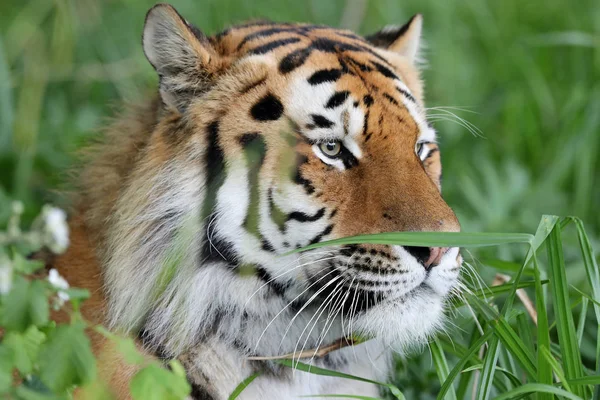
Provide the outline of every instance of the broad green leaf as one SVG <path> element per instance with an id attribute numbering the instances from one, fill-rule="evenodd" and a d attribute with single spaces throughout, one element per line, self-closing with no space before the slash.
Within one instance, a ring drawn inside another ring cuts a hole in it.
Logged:
<path id="1" fill-rule="evenodd" d="M 547 251 L 548 249 L 548 265 L 551 291 L 553 300 L 554 312 L 557 324 L 558 341 L 560 345 L 561 353 L 561 358 L 564 366 L 565 374 L 567 379 L 573 379 L 583 377 L 583 371 L 580 352 L 577 343 L 577 338 L 569 296 L 568 290 L 568 286 L 563 255 L 560 227 L 555 227 L 552 231 L 548 238 Z M 586 397 L 586 391 L 585 387 L 578 386 L 574 388 L 574 393 L 581 397 Z"/>
<path id="2" fill-rule="evenodd" d="M 48 340 L 42 347 L 39 357 L 39 373 L 41 381 L 55 392 L 61 392 L 77 385 L 82 385 L 90 382 L 94 379 L 96 372 L 96 366 L 94 357 L 92 353 L 89 340 L 85 333 L 83 323 L 76 323 L 72 325 L 59 325 L 49 333 Z"/>
<path id="3" fill-rule="evenodd" d="M 17 275 L 14 280 L 12 289 L 4 299 L 2 310 L 2 321 L 1 325 L 8 331 L 12 331 L 24 332 L 30 325 L 43 326 L 48 322 L 49 316 L 48 300 L 46 296 L 46 287 L 43 282 L 36 280 L 30 282 L 21 276 Z"/>
<path id="4" fill-rule="evenodd" d="M 432 357 L 440 383 L 442 383 L 447 379 L 449 372 L 448 362 L 447 361 L 441 344 L 437 338 L 434 339 L 429 345 Z M 455 400 L 457 399 L 455 391 L 453 386 L 450 386 L 448 394 L 446 398 L 451 400 Z"/>
<path id="5" fill-rule="evenodd" d="M 24 385 L 20 385 L 15 391 L 19 400 L 66 400 L 70 398 L 66 394 L 60 395 L 53 394 L 47 391 L 38 391 L 33 388 Z"/>
<path id="6" fill-rule="evenodd" d="M 262 374 L 258 372 L 256 373 L 251 375 L 242 381 L 234 390 L 229 397 L 228 400 L 234 400 L 238 398 L 238 397 L 248 385 L 252 382 L 259 376 Z"/>
<path id="7" fill-rule="evenodd" d="M 513 389 L 506 393 L 500 395 L 493 400 L 505 400 L 514 399 L 521 395 L 533 393 L 547 393 L 556 395 L 564 397 L 571 400 L 584 400 L 578 396 L 564 390 L 549 385 L 533 383 L 529 383 L 517 388 Z"/>
<path id="8" fill-rule="evenodd" d="M 191 387 L 185 378 L 171 372 L 157 364 L 153 363 L 139 371 L 133 378 L 130 384 L 131 395 L 134 400 L 180 400 L 185 398 L 191 393 Z"/>
<path id="9" fill-rule="evenodd" d="M 13 355 L 11 349 L 10 349 L 2 343 L 0 341 L 0 394 L 5 393 L 10 389 L 12 381 Z"/>
<path id="10" fill-rule="evenodd" d="M 145 359 L 143 355 L 139 352 L 133 340 L 130 338 L 120 336 L 113 333 L 101 326 L 96 326 L 94 329 L 108 339 L 115 343 L 117 349 L 123 356 L 125 360 L 128 364 L 139 365 L 143 363 Z"/>
<path id="11" fill-rule="evenodd" d="M 27 259 L 20 254 L 16 252 L 13 257 L 13 265 L 16 271 L 20 272 L 26 275 L 32 274 L 40 269 L 44 267 L 44 262 L 37 260 L 31 260 Z"/>
<path id="12" fill-rule="evenodd" d="M 297 361 L 286 359 L 274 360 L 278 363 L 291 368 L 314 374 L 318 375 L 342 378 L 345 379 L 349 379 L 373 384 L 388 388 L 395 397 L 400 400 L 406 400 L 401 391 L 395 386 L 391 384 L 376 381 L 360 377 L 331 370 L 320 368 Z"/>

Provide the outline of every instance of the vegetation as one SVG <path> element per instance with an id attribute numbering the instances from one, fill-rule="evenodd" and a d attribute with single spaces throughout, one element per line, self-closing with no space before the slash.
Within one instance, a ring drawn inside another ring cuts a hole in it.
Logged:
<path id="1" fill-rule="evenodd" d="M 465 281 L 472 291 L 453 305 L 448 328 L 425 348 L 399 358 L 392 388 L 384 388 L 384 395 L 410 399 L 565 398 L 598 399 L 600 293 L 597 260 L 591 249 L 600 246 L 600 162 L 600 9 L 593 0 L 468 1 L 402 0 L 309 0 L 304 2 L 273 0 L 172 0 L 173 4 L 205 33 L 212 34 L 232 23 L 256 17 L 323 23 L 369 33 L 384 25 L 403 23 L 414 13 L 424 13 L 427 67 L 424 71 L 430 117 L 440 136 L 444 167 L 444 197 L 457 212 L 465 232 L 534 232 L 542 215 L 576 215 L 581 219 L 544 217 L 535 235 L 518 244 L 471 248 L 465 250 Z M 37 264 L 25 260 L 21 254 L 52 239 L 38 215 L 46 203 L 69 207 L 56 189 L 69 190 L 68 172 L 75 164 L 75 152 L 94 135 L 119 102 L 139 100 L 156 88 L 156 76 L 142 54 L 140 39 L 143 17 L 153 0 L 3 0 L 0 4 L 0 232 L 20 240 L 0 241 L 0 265 L 11 265 L 11 287 L 22 287 L 31 296 L 12 303 L 15 291 L 0 296 L 0 325 L 5 331 L 0 348 L 0 398 L 6 388 L 18 398 L 54 398 L 78 383 L 94 382 L 94 373 L 77 313 L 70 324 L 56 326 L 47 321 L 47 312 L 63 290 L 47 281 L 31 279 Z M 76 335 L 72 343 L 85 360 L 62 379 L 60 388 L 44 372 L 44 354 L 51 354 L 54 337 Z M 21 227 L 33 224 L 25 239 L 15 232 L 13 202 L 24 202 Z M 469 246 L 481 242 L 484 236 L 448 238 L 412 238 L 423 241 L 458 240 Z M 187 388 L 177 380 L 174 367 L 172 396 Z M 6 314 L 17 304 L 31 305 L 21 314 Z M 27 343 L 27 353 L 11 352 L 17 343 Z M 81 302 L 85 294 L 74 290 L 69 301 Z M 145 371 L 154 383 L 156 370 Z M 28 389 L 7 388 L 12 383 Z M 387 239 L 403 242 L 407 237 Z M 152 386 L 150 393 L 163 393 Z"/>

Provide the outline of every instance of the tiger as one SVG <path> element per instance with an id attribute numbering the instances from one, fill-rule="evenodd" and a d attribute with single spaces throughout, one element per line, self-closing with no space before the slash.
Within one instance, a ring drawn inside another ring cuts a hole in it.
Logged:
<path id="1" fill-rule="evenodd" d="M 261 20 L 233 26 L 213 36 L 207 36 L 167 4 L 157 4 L 147 12 L 142 37 L 143 52 L 158 76 L 158 91 L 138 104 L 125 107 L 88 150 L 78 175 L 69 223 L 72 246 L 51 263 L 71 285 L 90 289 L 91 297 L 81 308 L 86 320 L 108 326 L 111 331 L 131 336 L 148 359 L 180 361 L 191 387 L 190 399 L 227 399 L 239 383 L 256 373 L 257 377 L 239 394 L 240 399 L 281 399 L 322 394 L 378 396 L 377 386 L 367 381 L 389 380 L 395 352 L 426 343 L 443 325 L 446 303 L 458 286 L 462 259 L 458 248 L 420 247 L 373 244 L 337 245 L 298 251 L 308 245 L 361 234 L 404 231 L 459 232 L 458 218 L 441 196 L 441 159 L 435 131 L 427 119 L 421 75 L 422 16 L 418 13 L 403 26 L 389 26 L 365 38 L 347 30 L 303 23 L 279 23 Z M 98 357 L 98 367 L 117 398 L 129 398 L 128 386 L 138 367 L 129 365 L 103 335 L 91 331 L 92 346 Z M 282 365 L 276 359 L 283 355 L 313 354 L 294 361 L 361 377 L 362 381 L 317 375 Z M 320 355 L 318 349 L 345 338 L 370 339 Z"/>

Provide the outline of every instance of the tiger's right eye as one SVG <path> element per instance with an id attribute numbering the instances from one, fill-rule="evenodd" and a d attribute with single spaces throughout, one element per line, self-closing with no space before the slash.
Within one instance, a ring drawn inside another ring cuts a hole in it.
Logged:
<path id="1" fill-rule="evenodd" d="M 341 153 L 342 147 L 340 142 L 338 141 L 328 141 L 330 142 L 326 142 L 319 144 L 319 148 L 323 154 L 331 158 L 333 158 L 337 157 Z"/>

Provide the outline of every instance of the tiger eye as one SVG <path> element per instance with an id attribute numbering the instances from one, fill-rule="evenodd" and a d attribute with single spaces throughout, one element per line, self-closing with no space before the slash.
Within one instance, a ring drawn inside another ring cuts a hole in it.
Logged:
<path id="1" fill-rule="evenodd" d="M 328 141 L 330 142 L 326 142 L 319 144 L 320 151 L 321 150 L 326 156 L 331 157 L 335 157 L 339 155 L 341 151 L 342 147 L 341 148 L 341 143 L 337 141 Z"/>

